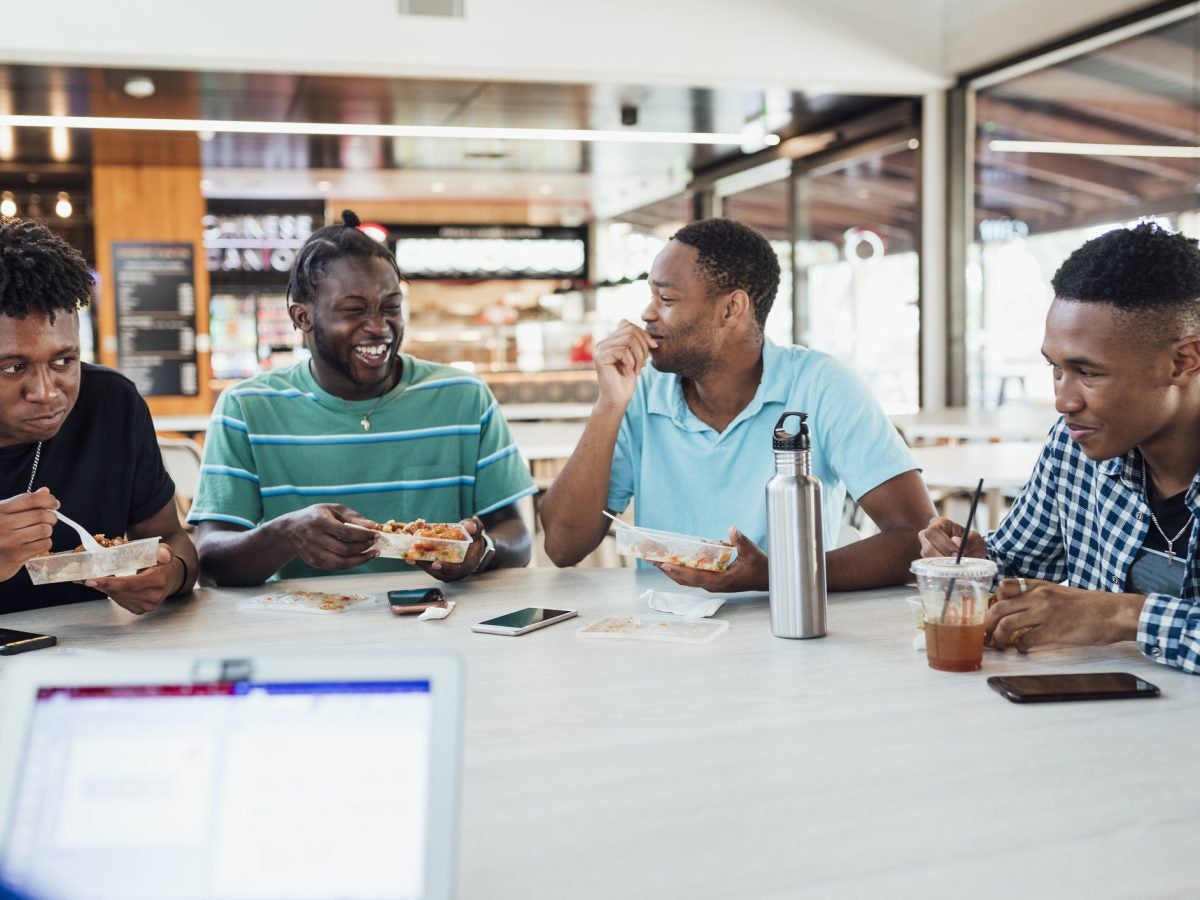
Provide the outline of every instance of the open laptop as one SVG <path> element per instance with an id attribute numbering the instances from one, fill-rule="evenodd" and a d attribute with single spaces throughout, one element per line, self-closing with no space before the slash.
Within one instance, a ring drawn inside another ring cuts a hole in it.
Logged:
<path id="1" fill-rule="evenodd" d="M 170 898 L 318 898 L 431 900 L 453 895 L 463 696 L 462 664 L 455 653 L 242 654 L 225 659 L 187 653 L 26 657 L 6 662 L 0 740 L 0 879 L 40 900 L 90 898 L 166 900 Z"/>

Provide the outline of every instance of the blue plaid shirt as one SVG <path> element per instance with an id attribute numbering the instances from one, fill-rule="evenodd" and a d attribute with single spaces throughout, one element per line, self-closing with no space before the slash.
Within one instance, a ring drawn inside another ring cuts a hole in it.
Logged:
<path id="1" fill-rule="evenodd" d="M 1124 456 L 1098 462 L 1090 460 L 1071 439 L 1062 421 L 1051 430 L 1029 483 L 998 528 L 987 536 L 989 556 L 997 562 L 1002 575 L 1038 578 L 1088 590 L 1124 593 L 1131 567 L 1151 528 L 1149 508 L 1142 491 L 1140 454 L 1135 450 Z M 1143 653 L 1157 662 L 1200 675 L 1200 559 L 1197 552 L 1197 528 L 1192 529 L 1185 561 L 1187 570 L 1181 597 L 1150 593 L 1140 612 L 1137 639 Z M 1192 515 L 1200 521 L 1200 475 L 1196 476 L 1184 500 Z"/>

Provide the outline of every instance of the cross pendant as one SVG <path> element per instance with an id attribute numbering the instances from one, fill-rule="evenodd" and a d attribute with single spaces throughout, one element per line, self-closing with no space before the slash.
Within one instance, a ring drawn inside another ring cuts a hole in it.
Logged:
<path id="1" fill-rule="evenodd" d="M 1168 551 L 1168 566 L 1173 565 L 1174 557 L 1173 549 L 1169 544 Z"/>
<path id="2" fill-rule="evenodd" d="M 370 420 L 368 416 L 364 415 L 360 422 L 364 432 L 369 431 L 371 426 Z"/>

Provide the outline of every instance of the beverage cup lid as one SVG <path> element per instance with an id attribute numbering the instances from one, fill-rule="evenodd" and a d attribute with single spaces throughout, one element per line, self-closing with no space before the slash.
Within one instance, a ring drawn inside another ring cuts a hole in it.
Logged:
<path id="1" fill-rule="evenodd" d="M 937 558 L 922 558 L 913 561 L 910 567 L 911 572 L 919 576 L 931 578 L 943 578 L 992 579 L 997 573 L 997 564 L 990 559 L 964 558 L 956 564 L 955 557 L 939 557 Z"/>

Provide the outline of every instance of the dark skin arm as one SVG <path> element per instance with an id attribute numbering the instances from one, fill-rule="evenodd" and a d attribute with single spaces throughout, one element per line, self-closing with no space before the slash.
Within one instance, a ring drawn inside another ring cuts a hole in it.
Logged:
<path id="1" fill-rule="evenodd" d="M 373 522 L 341 504 L 318 504 L 247 530 L 224 522 L 201 522 L 197 529 L 197 541 L 204 570 L 221 586 L 244 586 L 261 584 L 297 555 L 314 568 L 335 572 L 357 567 L 379 556 L 374 544 L 377 532 L 370 528 Z M 489 568 L 527 565 L 530 557 L 530 537 L 513 504 L 482 517 L 462 521 L 473 541 L 462 564 L 418 563 L 427 573 L 443 581 L 456 581 L 473 573 L 485 549 L 480 525 L 487 529 L 497 548 Z"/>
<path id="2" fill-rule="evenodd" d="M 862 496 L 858 502 L 880 529 L 880 533 L 830 552 L 826 556 L 827 588 L 832 591 L 848 591 L 906 583 L 909 576 L 908 566 L 919 554 L 918 532 L 929 522 L 934 509 L 920 474 L 914 470 L 897 475 Z M 738 558 L 723 574 L 663 563 L 654 564 L 679 584 L 717 592 L 768 591 L 768 561 L 765 553 L 735 529 L 730 530 L 730 541 L 738 548 Z"/>
<path id="3" fill-rule="evenodd" d="M 963 527 L 948 517 L 936 517 L 931 519 L 919 534 L 921 557 L 934 557 L 957 556 L 959 545 L 962 541 Z M 988 557 L 985 539 L 979 532 L 972 531 L 967 537 L 963 552 L 964 557 L 983 559 Z"/>
<path id="4" fill-rule="evenodd" d="M 230 523 L 211 521 L 201 522 L 197 528 L 197 546 L 204 571 L 218 586 L 251 586 L 261 584 L 296 556 L 315 568 L 335 572 L 356 567 L 379 556 L 374 547 L 376 532 L 371 529 L 371 521 L 342 504 L 315 504 L 248 529 Z"/>
<path id="5" fill-rule="evenodd" d="M 116 603 L 129 611 L 140 615 L 155 609 L 167 598 L 185 594 L 191 591 L 198 575 L 199 565 L 195 547 L 180 523 L 174 499 L 148 519 L 127 528 L 127 536 L 133 540 L 151 537 L 161 537 L 157 550 L 157 564 L 132 576 L 89 579 L 83 583 L 105 594 Z"/>
<path id="6" fill-rule="evenodd" d="M 51 534 L 57 518 L 54 512 L 60 504 L 47 488 L 43 487 L 32 493 L 23 493 L 0 501 L 0 581 L 6 580 L 18 572 L 26 561 L 40 554 L 50 552 L 52 548 Z"/>
<path id="7" fill-rule="evenodd" d="M 989 609 L 985 623 L 986 640 L 1000 649 L 1011 646 L 1023 653 L 1036 646 L 1053 644 L 1102 645 L 1136 639 L 1140 612 L 1147 598 L 1143 595 L 1084 590 L 1035 579 L 1027 579 L 1024 592 L 1016 578 L 1001 580 L 996 594 L 997 602 Z"/>

